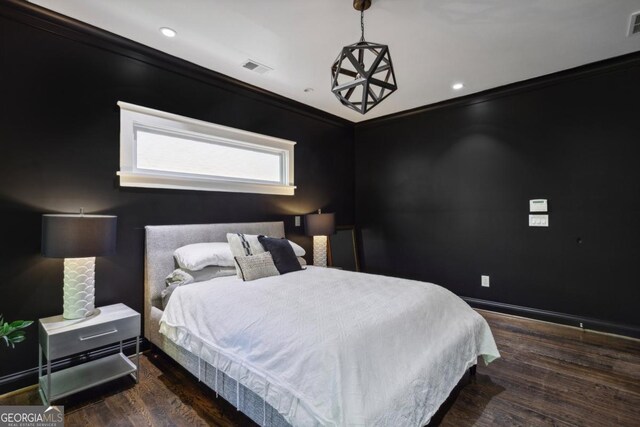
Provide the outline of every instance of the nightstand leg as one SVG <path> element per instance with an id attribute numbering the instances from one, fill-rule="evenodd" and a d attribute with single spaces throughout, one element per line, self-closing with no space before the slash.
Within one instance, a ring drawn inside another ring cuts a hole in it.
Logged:
<path id="1" fill-rule="evenodd" d="M 45 397 L 44 392 L 41 381 L 42 377 L 42 358 L 43 350 L 42 352 L 42 347 L 39 343 L 39 347 L 38 370 L 38 384 L 39 392 L 43 405 L 47 405 L 48 402 L 45 401 Z"/>
<path id="2" fill-rule="evenodd" d="M 51 401 L 51 362 L 50 355 L 48 354 L 46 355 L 47 359 L 47 386 L 46 397 L 47 403 L 45 404 L 49 405 Z"/>
<path id="3" fill-rule="evenodd" d="M 137 368 L 136 377 L 136 383 L 139 383 L 140 377 L 140 357 L 139 344 L 140 340 L 139 337 L 136 337 L 136 364 Z"/>
<path id="4" fill-rule="evenodd" d="M 42 377 L 42 347 L 43 346 L 39 345 L 39 349 L 38 372 L 38 384 L 40 384 L 40 380 Z"/>

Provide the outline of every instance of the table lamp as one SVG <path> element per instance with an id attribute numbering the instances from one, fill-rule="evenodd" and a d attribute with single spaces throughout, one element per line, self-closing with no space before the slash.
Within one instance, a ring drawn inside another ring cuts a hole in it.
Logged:
<path id="1" fill-rule="evenodd" d="M 64 258 L 64 294 L 63 315 L 64 319 L 77 319 L 89 316 L 95 311 L 95 257 L 115 254 L 117 216 L 104 215 L 84 215 L 81 210 L 81 214 L 45 214 L 42 218 L 42 255 L 46 257 L 59 258 Z"/>
<path id="2" fill-rule="evenodd" d="M 335 233 L 335 215 L 332 213 L 327 213 L 323 214 L 319 209 L 317 214 L 310 214 L 305 216 L 305 231 L 307 236 L 313 236 L 313 265 L 317 266 L 326 267 L 327 265 L 327 257 L 329 257 L 329 264 L 331 264 L 331 251 L 327 236 Z"/>

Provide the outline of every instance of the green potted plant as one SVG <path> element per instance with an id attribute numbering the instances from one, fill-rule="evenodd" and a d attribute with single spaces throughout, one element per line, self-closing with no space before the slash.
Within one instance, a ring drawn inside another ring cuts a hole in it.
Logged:
<path id="1" fill-rule="evenodd" d="M 0 315 L 0 339 L 6 343 L 7 347 L 11 346 L 13 349 L 15 346 L 15 344 L 21 342 L 25 340 L 25 333 L 24 329 L 29 326 L 34 322 L 32 321 L 27 321 L 19 320 L 9 323 L 4 321 L 3 317 L 4 316 Z"/>

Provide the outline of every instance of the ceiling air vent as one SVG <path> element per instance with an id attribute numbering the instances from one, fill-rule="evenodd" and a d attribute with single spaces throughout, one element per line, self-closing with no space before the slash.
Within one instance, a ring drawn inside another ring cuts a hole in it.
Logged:
<path id="1" fill-rule="evenodd" d="M 273 68 L 267 66 L 259 63 L 255 61 L 249 59 L 242 64 L 243 67 L 259 74 L 264 74 L 268 72 L 273 70 Z"/>
<path id="2" fill-rule="evenodd" d="M 631 15 L 630 23 L 630 26 L 628 36 L 632 36 L 640 33 L 640 11 L 636 12 Z"/>

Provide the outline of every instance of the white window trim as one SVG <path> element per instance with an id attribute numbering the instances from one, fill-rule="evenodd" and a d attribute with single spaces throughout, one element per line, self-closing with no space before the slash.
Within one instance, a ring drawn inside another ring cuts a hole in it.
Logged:
<path id="1" fill-rule="evenodd" d="M 121 186 L 128 187 L 161 188 L 191 190 L 237 192 L 283 195 L 294 195 L 294 150 L 295 142 L 211 123 L 119 101 L 118 105 L 121 110 L 120 141 L 120 170 L 118 174 Z M 136 129 L 145 129 L 162 133 L 190 136 L 202 140 L 222 143 L 250 149 L 277 153 L 283 157 L 282 183 L 271 183 L 242 179 L 140 169 L 136 165 Z"/>

